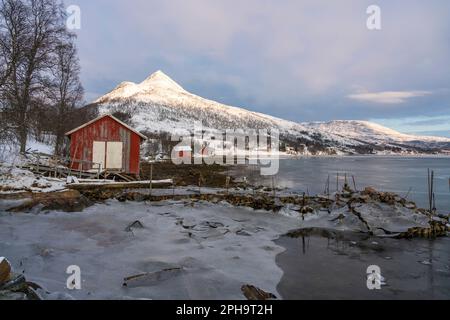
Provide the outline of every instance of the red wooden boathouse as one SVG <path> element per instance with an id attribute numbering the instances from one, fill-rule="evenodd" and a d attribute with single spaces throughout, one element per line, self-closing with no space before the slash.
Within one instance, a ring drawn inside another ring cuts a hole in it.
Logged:
<path id="1" fill-rule="evenodd" d="M 80 170 L 84 171 L 93 170 L 97 170 L 100 165 L 102 171 L 106 170 L 138 175 L 140 170 L 140 145 L 146 138 L 145 136 L 121 121 L 111 115 L 103 115 L 65 134 L 70 138 L 70 148 L 71 168 L 75 170 Z"/>

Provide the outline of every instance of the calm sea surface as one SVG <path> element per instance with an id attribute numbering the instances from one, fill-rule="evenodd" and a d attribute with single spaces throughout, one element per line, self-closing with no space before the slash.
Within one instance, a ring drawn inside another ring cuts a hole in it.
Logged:
<path id="1" fill-rule="evenodd" d="M 402 196 L 408 195 L 408 199 L 415 200 L 420 207 L 428 208 L 427 177 L 427 168 L 435 171 L 435 191 L 436 207 L 441 211 L 450 212 L 450 157 L 389 157 L 379 156 L 375 157 L 366 156 L 362 157 L 335 157 L 290 159 L 280 160 L 280 171 L 276 179 L 276 184 L 281 187 L 286 187 L 296 191 L 314 194 L 323 193 L 329 174 L 330 176 L 330 192 L 334 192 L 336 188 L 337 172 L 340 176 L 339 183 L 341 188 L 344 182 L 344 174 L 347 173 L 349 183 L 352 187 L 354 175 L 357 188 L 361 189 L 367 186 L 371 186 L 381 191 L 394 192 Z"/>
<path id="2" fill-rule="evenodd" d="M 361 239 L 355 238 L 337 240 L 316 236 L 297 238 L 282 237 L 275 242 L 287 249 L 277 257 L 277 263 L 284 272 L 284 276 L 278 286 L 278 290 L 282 297 L 289 300 L 296 299 L 304 300 L 315 299 L 410 299 L 450 299 L 450 238 L 441 238 L 433 240 L 420 239 L 408 240 L 383 239 L 375 238 Z M 367 286 L 367 268 L 373 264 L 379 267 L 386 284 L 379 290 L 369 290 Z"/>

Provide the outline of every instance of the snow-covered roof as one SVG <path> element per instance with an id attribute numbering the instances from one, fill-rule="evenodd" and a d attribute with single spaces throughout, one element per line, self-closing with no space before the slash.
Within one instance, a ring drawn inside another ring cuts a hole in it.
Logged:
<path id="1" fill-rule="evenodd" d="M 107 115 L 103 115 L 84 124 L 70 131 L 65 134 L 66 136 L 70 136 L 71 135 L 77 131 L 90 125 L 106 117 L 110 117 L 111 118 L 117 122 L 131 131 L 135 133 L 141 137 L 142 139 L 147 140 L 147 137 L 131 127 L 110 114 L 105 114 Z"/>
<path id="2" fill-rule="evenodd" d="M 178 146 L 174 147 L 174 150 L 178 152 L 181 151 L 185 151 L 190 152 L 192 151 L 192 147 L 190 146 Z"/>

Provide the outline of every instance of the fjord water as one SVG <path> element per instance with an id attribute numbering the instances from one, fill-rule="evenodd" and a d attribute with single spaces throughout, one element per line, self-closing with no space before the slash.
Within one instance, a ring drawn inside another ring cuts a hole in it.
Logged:
<path id="1" fill-rule="evenodd" d="M 441 238 L 433 240 L 424 239 L 404 240 L 373 238 L 364 238 L 354 234 L 345 236 L 341 239 L 331 239 L 314 235 L 297 238 L 282 237 L 275 242 L 287 250 L 277 257 L 277 263 L 284 272 L 282 279 L 278 286 L 278 291 L 284 299 L 298 299 L 302 300 L 317 299 L 426 299 L 450 299 L 450 238 Z M 369 290 L 367 286 L 367 268 L 372 265 L 378 266 L 385 281 L 385 285 L 379 290 Z"/>
<path id="2" fill-rule="evenodd" d="M 330 238 L 314 235 L 297 238 L 281 237 L 275 242 L 287 250 L 277 256 L 277 265 L 285 272 L 278 286 L 278 292 L 286 299 L 450 299 L 450 242 L 448 238 L 403 240 L 372 238 L 351 233 L 342 239 Z M 411 189 L 407 198 L 414 201 L 421 207 L 428 208 L 427 175 L 428 168 L 435 171 L 435 183 L 436 205 L 440 212 L 446 214 L 450 213 L 450 157 L 374 157 L 366 156 L 362 157 L 306 158 L 281 160 L 279 173 L 276 182 L 278 186 L 301 192 L 312 194 L 323 193 L 328 176 L 330 174 L 330 192 L 335 192 L 337 171 L 340 175 L 339 184 L 341 189 L 344 182 L 344 173 L 347 173 L 349 184 L 353 187 L 352 174 L 355 178 L 357 189 L 371 186 L 381 191 L 394 192 L 405 197 Z M 379 266 L 387 284 L 380 290 L 367 290 L 367 268 L 371 265 Z"/>
<path id="3" fill-rule="evenodd" d="M 359 156 L 357 157 L 314 157 L 294 159 L 286 159 L 280 160 L 280 169 L 276 179 L 277 186 L 300 192 L 307 192 L 311 194 L 323 193 L 329 174 L 330 176 L 330 192 L 336 191 L 337 172 L 340 176 L 339 183 L 341 189 L 344 183 L 344 176 L 346 172 L 349 185 L 353 187 L 352 176 L 355 176 L 357 190 L 369 186 L 381 191 L 394 192 L 404 197 L 408 194 L 408 199 L 415 201 L 420 207 L 428 208 L 427 168 L 434 170 L 436 208 L 441 212 L 450 213 L 450 157 L 421 157 L 379 156 Z"/>

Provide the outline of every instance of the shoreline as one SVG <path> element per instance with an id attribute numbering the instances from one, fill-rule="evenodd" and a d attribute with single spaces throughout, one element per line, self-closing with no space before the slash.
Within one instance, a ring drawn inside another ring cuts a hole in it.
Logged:
<path id="1" fill-rule="evenodd" d="M 337 192 L 313 196 L 287 189 L 253 186 L 238 180 L 242 175 L 234 173 L 233 187 L 223 188 L 191 185 L 176 187 L 168 182 L 164 189 L 132 188 L 118 188 L 118 184 L 82 185 L 76 190 L 20 194 L 21 199 L 14 199 L 14 195 L 0 195 L 0 238 L 5 239 L 0 245 L 0 250 L 12 263 L 16 271 L 26 271 L 27 278 L 43 288 L 38 292 L 43 299 L 153 299 L 245 299 L 241 289 L 245 286 L 254 286 L 281 299 L 308 298 L 304 296 L 295 296 L 297 290 L 302 288 L 306 275 L 326 277 L 327 269 L 320 269 L 320 263 L 330 266 L 343 256 L 349 256 L 340 263 L 354 272 L 347 277 L 348 282 L 361 281 L 361 274 L 356 280 L 355 275 L 364 271 L 360 263 L 356 270 L 352 256 L 376 258 L 376 254 L 390 249 L 367 249 L 371 242 L 392 243 L 406 249 L 408 243 L 448 243 L 449 216 L 436 215 L 431 219 L 426 210 L 418 208 L 415 203 L 394 193 L 378 191 L 370 187 L 354 191 L 346 184 Z M 319 241 L 335 241 L 306 233 L 316 229 L 322 235 L 324 230 L 332 230 L 331 234 L 350 233 L 353 238 L 363 234 L 368 240 L 340 240 L 350 252 L 344 250 L 335 258 L 327 249 L 313 244 Z M 73 293 L 66 290 L 64 268 L 74 264 L 80 266 L 88 284 L 86 291 Z M 298 245 L 303 239 L 311 244 L 313 255 L 309 262 L 289 260 L 293 253 L 298 257 Z M 401 273 L 397 266 L 387 266 L 389 283 Z M 221 182 L 227 177 L 224 171 L 214 173 L 213 184 Z M 327 284 L 317 280 L 310 292 L 322 290 Z M 397 261 L 399 251 L 393 250 L 388 261 Z M 354 290 L 347 288 L 342 293 L 353 294 L 365 288 Z M 411 288 L 402 282 L 396 282 L 408 292 Z M 185 172 L 192 179 L 198 178 L 191 172 Z M 303 237 L 297 239 L 287 238 L 287 235 Z M 410 263 L 415 254 L 404 259 Z M 304 270 L 301 274 L 291 273 L 298 269 Z M 448 248 L 444 246 L 444 254 L 448 254 Z"/>
<path id="2" fill-rule="evenodd" d="M 321 269 L 315 267 L 301 275 L 291 274 L 290 270 L 300 268 L 301 265 L 283 262 L 285 256 L 298 251 L 288 241 L 299 243 L 288 236 L 302 235 L 310 228 L 321 230 L 334 226 L 332 233 L 347 234 L 357 238 L 362 236 L 380 243 L 388 241 L 403 245 L 405 239 L 389 239 L 368 233 L 361 235 L 355 228 L 364 228 L 363 224 L 350 216 L 348 221 L 340 214 L 303 212 L 303 221 L 281 210 L 277 212 L 236 205 L 218 198 L 214 201 L 209 201 L 191 193 L 188 198 L 168 199 L 158 201 L 109 199 L 70 213 L 39 207 L 27 213 L 12 213 L 0 214 L 0 237 L 10 240 L 14 233 L 14 242 L 5 241 L 0 244 L 0 249 L 19 272 L 23 267 L 28 278 L 43 288 L 39 293 L 43 299 L 65 299 L 72 293 L 63 289 L 65 276 L 62 270 L 65 264 L 78 264 L 87 275 L 88 291 L 73 293 L 75 299 L 135 299 L 139 298 L 164 299 L 244 299 L 240 288 L 245 285 L 255 286 L 282 299 L 290 299 L 295 296 L 285 290 L 296 290 L 296 284 L 301 288 L 304 275 Z M 145 273 L 149 275 L 123 288 L 120 283 L 124 278 Z M 325 254 L 322 247 L 314 251 L 320 257 Z M 294 202 L 307 200 L 301 197 L 289 199 Z M 414 239 L 413 243 L 434 240 Z M 131 223 L 138 220 L 142 227 Z M 285 287 L 286 282 L 292 285 L 290 289 Z M 446 241 L 448 236 L 435 241 Z M 318 237 L 314 235 L 305 235 L 310 238 Z M 422 237 L 417 234 L 410 237 Z M 324 258 L 331 262 L 333 258 Z M 166 274 L 167 270 L 176 270 Z M 100 269 L 103 275 L 99 277 Z"/>
<path id="3" fill-rule="evenodd" d="M 16 212 L 45 211 L 61 210 L 68 212 L 81 212 L 97 203 L 103 203 L 108 200 L 114 199 L 120 202 L 141 202 L 157 203 L 163 201 L 207 202 L 213 205 L 225 203 L 235 207 L 245 207 L 256 211 L 261 210 L 295 218 L 302 221 L 305 227 L 328 228 L 338 231 L 351 230 L 378 236 L 405 238 L 446 236 L 450 229 L 450 215 L 437 212 L 430 212 L 417 206 L 414 202 L 391 192 L 381 192 L 369 187 L 361 191 L 354 191 L 348 184 L 344 184 L 342 191 L 320 195 L 310 196 L 305 193 L 301 194 L 287 190 L 279 190 L 266 187 L 255 188 L 247 185 L 242 188 L 234 188 L 228 189 L 201 187 L 170 188 L 158 189 L 140 189 L 126 188 L 127 184 L 119 185 L 113 184 L 95 185 L 76 184 L 69 185 L 67 190 L 43 193 L 22 193 L 14 194 L 0 195 L 0 209 L 9 212 Z"/>

